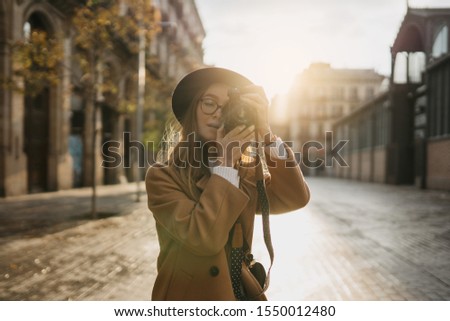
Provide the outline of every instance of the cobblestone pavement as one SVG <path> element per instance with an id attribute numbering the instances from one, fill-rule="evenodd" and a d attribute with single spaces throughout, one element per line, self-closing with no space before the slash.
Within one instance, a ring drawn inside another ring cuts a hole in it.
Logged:
<path id="1" fill-rule="evenodd" d="M 100 219 L 92 220 L 90 216 L 90 189 L 85 189 L 36 195 L 0 200 L 0 219 L 6 222 L 5 226 L 15 231 L 16 235 L 7 232 L 8 228 L 3 227 L 0 231 L 5 236 L 0 239 L 0 300 L 149 300 L 155 273 L 158 247 L 152 217 L 146 207 L 146 196 L 141 197 L 141 202 L 136 202 L 135 185 L 103 186 L 99 188 L 98 209 Z"/>
<path id="2" fill-rule="evenodd" d="M 308 178 L 312 193 L 312 200 L 305 209 L 271 218 L 272 237 L 275 250 L 275 259 L 268 296 L 272 300 L 450 300 L 450 193 L 446 192 L 417 190 L 413 187 L 381 185 L 324 178 Z M 141 202 L 135 202 L 134 184 L 99 187 L 99 203 L 100 219 L 93 220 L 89 218 L 90 189 L 81 189 L 11 198 L 0 200 L 0 300 L 149 300 L 154 278 L 158 248 L 152 216 L 146 208 L 145 196 Z M 257 217 L 254 254 L 268 266 L 269 258 L 262 241 L 260 217 Z"/>

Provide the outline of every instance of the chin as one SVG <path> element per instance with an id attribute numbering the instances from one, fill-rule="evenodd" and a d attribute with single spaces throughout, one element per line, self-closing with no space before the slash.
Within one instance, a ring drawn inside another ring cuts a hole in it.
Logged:
<path id="1" fill-rule="evenodd" d="M 200 137 L 204 140 L 202 141 L 209 141 L 216 140 L 217 134 L 217 130 L 208 130 L 208 131 L 204 133 L 200 133 Z"/>

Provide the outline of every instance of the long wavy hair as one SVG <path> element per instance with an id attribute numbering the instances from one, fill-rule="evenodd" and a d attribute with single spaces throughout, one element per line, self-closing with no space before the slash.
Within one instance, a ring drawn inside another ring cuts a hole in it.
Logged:
<path id="1" fill-rule="evenodd" d="M 200 194 L 196 186 L 197 181 L 204 175 L 211 175 L 207 167 L 207 154 L 202 141 L 198 134 L 197 112 L 198 104 L 206 89 L 200 90 L 186 110 L 181 125 L 175 118 L 167 124 L 158 155 L 158 162 L 164 163 L 175 168 L 182 182 L 188 189 L 193 198 L 197 198 Z"/>

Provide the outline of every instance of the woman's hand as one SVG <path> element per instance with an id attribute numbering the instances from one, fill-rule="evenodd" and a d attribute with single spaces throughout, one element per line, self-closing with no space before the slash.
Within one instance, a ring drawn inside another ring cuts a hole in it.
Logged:
<path id="1" fill-rule="evenodd" d="M 223 124 L 217 131 L 216 145 L 217 151 L 217 156 L 216 160 L 218 164 L 222 166 L 233 167 L 241 157 L 243 152 L 250 142 L 255 140 L 255 133 L 254 135 L 255 126 L 250 126 L 246 128 L 244 125 L 238 126 L 230 131 L 225 136 Z"/>
<path id="2" fill-rule="evenodd" d="M 240 98 L 242 103 L 246 104 L 254 108 L 255 112 L 258 116 L 257 122 L 259 139 L 262 139 L 267 145 L 275 139 L 270 127 L 268 113 L 269 101 L 267 98 L 263 88 L 255 85 L 251 85 L 241 88 L 241 93 Z"/>

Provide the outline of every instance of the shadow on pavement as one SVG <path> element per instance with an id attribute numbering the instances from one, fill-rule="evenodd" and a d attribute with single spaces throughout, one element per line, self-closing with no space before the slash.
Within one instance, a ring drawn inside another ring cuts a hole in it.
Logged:
<path id="1" fill-rule="evenodd" d="M 64 195 L 52 196 L 51 198 L 10 201 L 0 203 L 0 244 L 9 239 L 39 237 L 51 233 L 55 233 L 65 229 L 80 225 L 93 220 L 101 220 L 116 216 L 129 214 L 136 205 L 135 196 L 135 192 L 130 192 L 117 195 L 99 196 L 97 199 L 97 218 L 93 219 L 91 205 L 91 196 L 68 196 Z"/>

